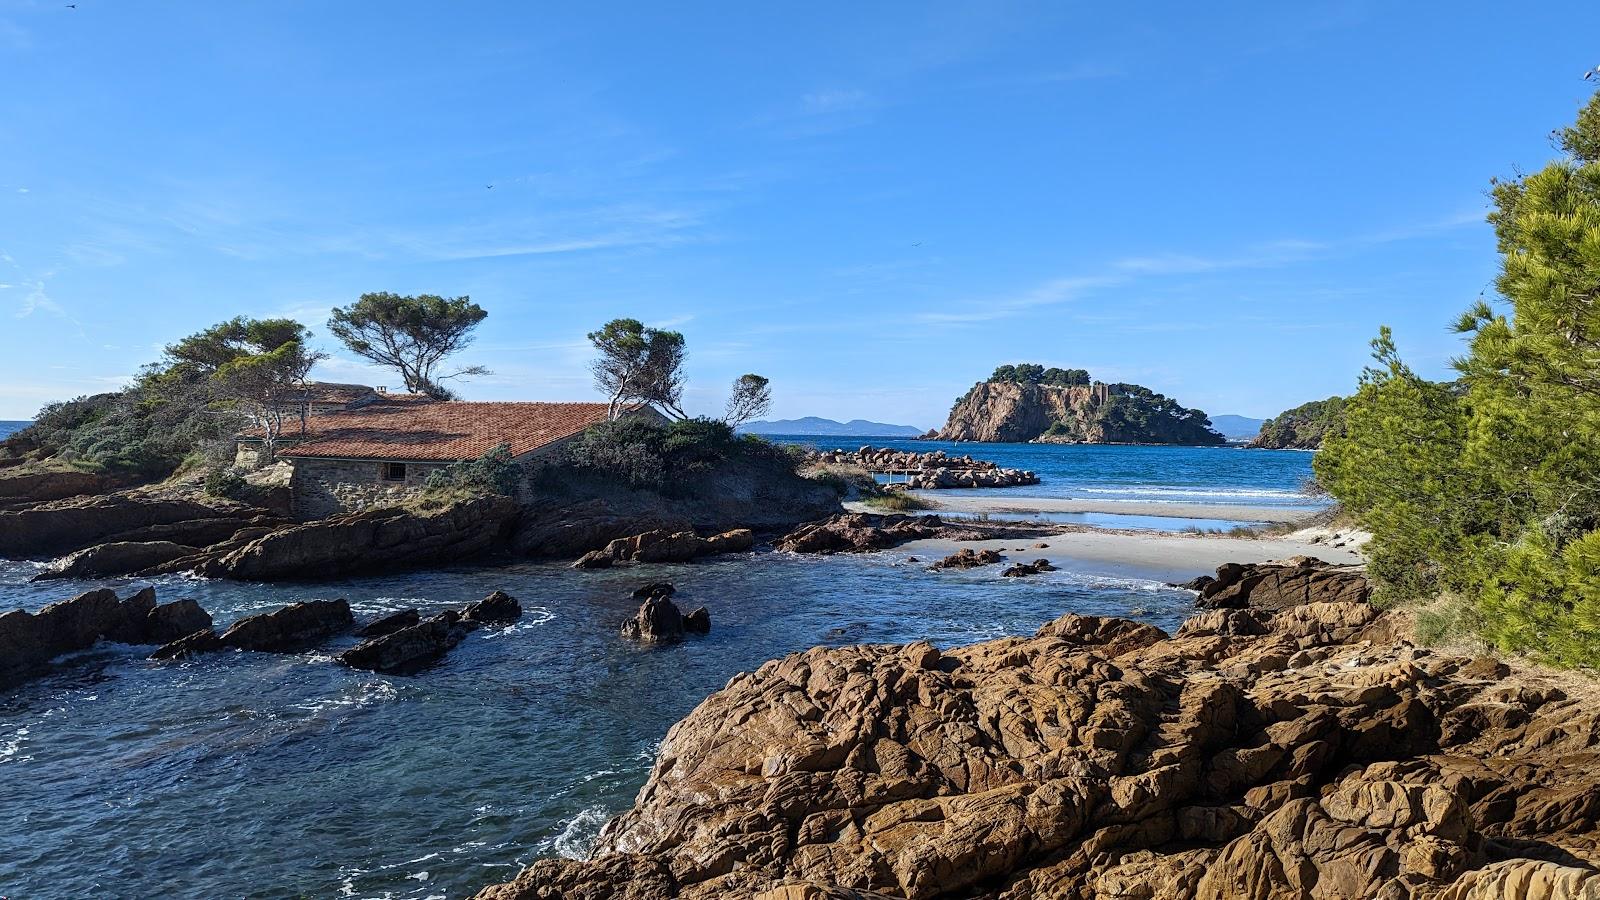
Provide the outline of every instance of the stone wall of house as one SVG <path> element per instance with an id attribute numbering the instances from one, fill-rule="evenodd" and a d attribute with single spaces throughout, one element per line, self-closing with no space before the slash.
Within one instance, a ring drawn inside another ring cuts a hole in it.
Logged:
<path id="1" fill-rule="evenodd" d="M 295 517 L 308 519 L 402 503 L 422 490 L 429 473 L 443 466 L 436 464 L 407 463 L 404 481 L 390 481 L 383 478 L 383 463 L 370 460 L 320 460 L 294 459 L 294 472 L 291 480 L 292 508 Z"/>
<path id="2" fill-rule="evenodd" d="M 234 465 L 238 467 L 253 470 L 259 466 L 262 446 L 259 442 L 249 442 L 241 440 L 237 443 Z"/>

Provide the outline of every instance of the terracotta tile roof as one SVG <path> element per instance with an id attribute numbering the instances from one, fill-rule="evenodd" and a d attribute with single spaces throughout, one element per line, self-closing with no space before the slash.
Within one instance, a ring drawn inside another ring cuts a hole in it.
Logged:
<path id="1" fill-rule="evenodd" d="M 607 403 L 490 402 L 436 401 L 406 397 L 387 396 L 361 407 L 313 416 L 307 420 L 307 437 L 302 440 L 297 423 L 288 423 L 283 432 L 287 447 L 278 454 L 284 457 L 370 459 L 401 461 L 456 461 L 473 459 L 502 444 L 509 444 L 513 455 L 521 455 L 581 431 L 606 419 Z"/>

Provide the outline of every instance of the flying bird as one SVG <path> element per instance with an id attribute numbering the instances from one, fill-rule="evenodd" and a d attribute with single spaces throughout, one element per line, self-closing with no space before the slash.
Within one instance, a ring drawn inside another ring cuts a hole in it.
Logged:
<path id="1" fill-rule="evenodd" d="M 1600 80 L 1600 66 L 1586 71 L 1583 76 L 1585 80 Z"/>
<path id="2" fill-rule="evenodd" d="M 486 185 L 486 189 L 488 189 L 492 190 L 495 186 L 493 184 L 490 184 Z"/>
<path id="3" fill-rule="evenodd" d="M 77 4 L 68 4 L 64 7 L 70 9 L 75 9 L 77 8 Z"/>

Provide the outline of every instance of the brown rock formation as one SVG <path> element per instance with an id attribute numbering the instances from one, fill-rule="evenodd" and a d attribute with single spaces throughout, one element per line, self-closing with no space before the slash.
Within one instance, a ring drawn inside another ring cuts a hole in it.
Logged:
<path id="1" fill-rule="evenodd" d="M 238 546 L 218 548 L 172 564 L 205 576 L 261 581 L 316 579 L 358 572 L 466 560 L 502 548 L 519 513 L 515 501 L 503 496 L 485 496 L 455 503 L 438 511 L 423 513 L 396 507 L 349 514 L 272 531 Z"/>
<path id="2" fill-rule="evenodd" d="M 990 461 L 974 459 L 971 455 L 949 456 L 943 451 L 921 452 L 864 446 L 853 452 L 838 450 L 813 453 L 810 458 L 814 464 L 855 466 L 873 473 L 902 474 L 908 476 L 907 487 L 913 489 L 937 489 L 1020 486 L 1038 484 L 1040 479 L 1031 471 L 1001 467 Z"/>
<path id="3" fill-rule="evenodd" d="M 1201 613 L 1172 636 L 1130 621 L 1067 615 L 1028 638 L 1003 639 L 942 652 L 926 644 L 818 648 L 777 660 L 733 679 L 670 731 L 633 809 L 607 825 L 591 860 L 540 860 L 512 882 L 482 891 L 480 900 L 587 897 L 656 900 L 875 898 L 1008 900 L 1414 898 L 1593 898 L 1599 876 L 1600 718 L 1592 686 L 1539 672 L 1508 679 L 1472 661 L 1373 637 L 1392 630 L 1366 603 L 1315 601 L 1274 612 L 1226 609 Z"/>
<path id="4" fill-rule="evenodd" d="M 197 553 L 197 548 L 164 541 L 145 542 L 118 542 L 99 544 L 62 557 L 32 579 L 36 581 L 69 578 L 92 578 L 137 572 Z"/>
<path id="5" fill-rule="evenodd" d="M 1003 577 L 1027 577 L 1056 569 L 1047 559 L 1037 559 L 1030 563 L 1020 563 L 1012 565 L 1001 573 Z"/>
<path id="6" fill-rule="evenodd" d="M 252 525 L 263 511 L 226 500 L 202 500 L 189 496 L 169 495 L 151 491 L 133 490 L 33 504 L 19 509 L 0 510 L 0 555 L 15 558 L 52 557 L 109 541 L 142 540 L 138 531 L 204 519 L 216 528 L 216 520 L 231 521 L 234 530 Z M 174 540 L 175 534 L 153 534 L 147 539 Z M 180 534 L 175 542 L 187 542 Z"/>
<path id="7" fill-rule="evenodd" d="M 132 644 L 159 644 L 172 641 L 184 634 L 211 626 L 211 617 L 191 599 L 158 605 L 154 589 L 146 588 L 125 599 L 119 599 L 113 590 L 99 589 L 47 606 L 35 613 L 19 610 L 0 615 L 0 686 L 38 675 L 54 657 L 86 649 L 101 641 Z"/>
<path id="8" fill-rule="evenodd" d="M 42 469 L 29 466 L 0 473 L 0 504 L 8 505 L 25 502 L 37 502 L 57 500 L 88 494 L 100 493 L 108 488 L 110 482 L 104 475 L 70 470 Z"/>
<path id="9" fill-rule="evenodd" d="M 363 628 L 358 634 L 370 639 L 340 655 L 340 661 L 349 667 L 391 674 L 414 672 L 443 657 L 473 630 L 486 625 L 511 623 L 520 618 L 522 611 L 519 601 L 503 591 L 496 590 L 483 599 L 467 605 L 460 611 L 448 610 L 423 620 L 415 609 L 384 617 Z"/>
<path id="10" fill-rule="evenodd" d="M 1243 564 L 1230 562 L 1219 567 L 1215 577 L 1203 576 L 1185 585 L 1201 594 L 1196 605 L 1206 609 L 1245 608 L 1273 611 L 1300 604 L 1326 602 L 1367 602 L 1370 594 L 1370 586 L 1360 567 L 1332 565 L 1311 557 L 1295 557 L 1280 563 Z"/>
<path id="11" fill-rule="evenodd" d="M 954 553 L 932 564 L 929 568 L 933 570 L 950 569 L 967 569 L 996 564 L 1002 561 L 1002 556 L 998 551 L 990 549 L 976 551 L 971 548 L 963 548 Z"/>
<path id="12" fill-rule="evenodd" d="M 1085 443 L 1139 443 L 1211 445 L 1224 443 L 1222 436 L 1208 429 L 1203 422 L 1179 415 L 1138 385 L 1090 386 L 1060 386 L 999 381 L 978 383 L 955 405 L 944 428 L 936 435 L 939 440 L 994 442 L 1024 442 L 1042 438 Z M 1137 407 L 1143 415 L 1131 416 L 1108 414 L 1120 406 Z M 1121 397 L 1102 391 L 1125 392 Z"/>
<path id="13" fill-rule="evenodd" d="M 747 551 L 754 546 L 754 533 L 748 529 L 738 529 L 702 539 L 692 531 L 669 532 L 662 530 L 655 530 L 611 541 L 604 548 L 587 553 L 573 564 L 574 568 L 587 569 L 608 568 L 618 563 L 629 562 L 649 563 L 684 562 L 704 556 Z"/>
<path id="14" fill-rule="evenodd" d="M 788 552 L 826 554 L 846 552 L 869 552 L 891 548 L 911 541 L 937 537 L 955 540 L 983 540 L 1038 535 L 1040 527 L 1025 525 L 1002 525 L 971 522 L 955 523 L 946 522 L 935 515 L 912 516 L 896 514 L 847 513 L 803 525 L 776 542 L 775 549 Z"/>

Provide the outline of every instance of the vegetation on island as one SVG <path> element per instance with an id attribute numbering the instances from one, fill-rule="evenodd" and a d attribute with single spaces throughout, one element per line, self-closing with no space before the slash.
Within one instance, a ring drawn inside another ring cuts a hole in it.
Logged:
<path id="1" fill-rule="evenodd" d="M 1312 401 L 1285 411 L 1263 423 L 1259 433 L 1251 442 L 1252 447 L 1267 449 L 1297 449 L 1308 450 L 1321 448 L 1328 437 L 1342 431 L 1344 427 L 1345 407 L 1349 399 L 1341 396 L 1333 396 L 1323 400 Z"/>
<path id="2" fill-rule="evenodd" d="M 472 343 L 474 330 L 489 314 L 466 296 L 450 298 L 427 294 L 414 296 L 377 292 L 363 294 L 353 305 L 333 310 L 328 323 L 330 329 L 352 352 L 379 365 L 394 369 L 401 377 L 406 391 L 444 400 L 455 398 L 444 384 L 448 380 L 489 374 L 482 366 L 470 366 L 445 374 L 439 370 L 444 361 Z"/>
<path id="3" fill-rule="evenodd" d="M 161 359 L 144 367 L 124 390 L 79 398 L 46 406 L 31 425 L 8 438 L 0 447 L 8 458 L 43 461 L 110 475 L 147 479 L 166 477 L 184 465 L 218 459 L 225 443 L 251 422 L 263 428 L 269 447 L 292 423 L 285 408 L 277 401 L 299 383 L 322 354 L 307 348 L 311 332 L 294 320 L 236 317 L 167 345 Z"/>
<path id="4" fill-rule="evenodd" d="M 1033 384 L 1040 384 L 1052 386 L 1086 386 L 1091 383 L 1089 373 L 1083 369 L 1063 369 L 1055 367 L 1046 368 L 1036 364 L 1010 364 L 997 367 L 989 378 L 989 382 L 1007 382 L 1026 385 Z"/>
<path id="5" fill-rule="evenodd" d="M 1367 549 L 1381 600 L 1425 604 L 1418 616 L 1424 637 L 1474 633 L 1502 649 L 1572 666 L 1600 666 L 1600 418 L 1600 94 L 1594 95 L 1571 126 L 1555 133 L 1564 156 L 1530 175 L 1493 183 L 1491 221 L 1501 257 L 1496 303 L 1481 298 L 1455 324 L 1469 338 L 1467 354 L 1456 362 L 1460 378 L 1445 384 L 1424 379 L 1402 361 L 1387 327 L 1373 343 L 1374 359 L 1346 407 L 1344 431 L 1329 436 L 1314 465 L 1319 481 L 1374 535 Z"/>

